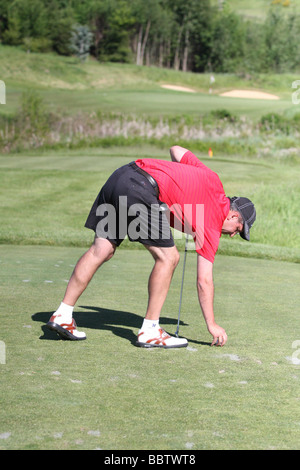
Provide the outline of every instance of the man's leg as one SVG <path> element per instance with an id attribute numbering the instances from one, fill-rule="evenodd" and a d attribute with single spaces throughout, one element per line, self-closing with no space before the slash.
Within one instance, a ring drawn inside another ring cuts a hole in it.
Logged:
<path id="1" fill-rule="evenodd" d="M 148 305 L 145 318 L 148 320 L 158 320 L 170 286 L 174 271 L 179 261 L 180 257 L 176 247 L 164 248 L 150 246 L 146 246 L 153 257 L 155 261 L 154 266 L 149 278 L 148 285 Z"/>
<path id="2" fill-rule="evenodd" d="M 110 242 L 109 240 L 101 238 L 95 238 L 94 242 L 87 252 L 80 258 L 76 265 L 68 284 L 63 302 L 68 305 L 74 306 L 78 299 L 84 291 L 100 266 L 111 258 L 115 251 L 115 245 Z"/>
<path id="3" fill-rule="evenodd" d="M 143 347 L 156 347 L 171 348 L 186 347 L 188 343 L 186 339 L 182 338 L 176 338 L 169 335 L 159 327 L 159 319 L 162 308 L 168 293 L 173 274 L 180 258 L 176 247 L 160 248 L 161 247 L 146 246 L 153 257 L 155 261 L 154 266 L 149 278 L 148 285 L 148 304 L 145 318 L 142 327 L 139 332 L 138 336 L 137 345 Z"/>
<path id="4" fill-rule="evenodd" d="M 85 333 L 79 332 L 77 329 L 76 324 L 72 316 L 74 307 L 77 301 L 88 285 L 94 275 L 100 266 L 111 258 L 115 251 L 115 245 L 108 240 L 103 238 L 95 238 L 94 242 L 87 252 L 79 259 L 76 265 L 68 284 L 65 295 L 62 302 L 57 310 L 51 317 L 47 325 L 51 330 L 56 331 L 59 335 L 65 339 L 76 340 L 81 340 L 86 338 Z"/>

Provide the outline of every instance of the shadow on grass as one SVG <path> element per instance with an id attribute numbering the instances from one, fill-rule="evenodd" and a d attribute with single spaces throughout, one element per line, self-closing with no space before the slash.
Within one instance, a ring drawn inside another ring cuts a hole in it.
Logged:
<path id="1" fill-rule="evenodd" d="M 83 329 L 86 328 L 91 329 L 106 330 L 110 331 L 115 335 L 126 340 L 130 341 L 132 345 L 136 345 L 137 334 L 137 330 L 141 327 L 143 319 L 142 317 L 134 313 L 90 306 L 81 306 L 79 307 L 86 310 L 86 312 L 74 312 L 74 318 L 79 329 Z M 59 336 L 55 333 L 47 328 L 45 324 L 41 327 L 43 334 L 39 339 L 46 340 L 60 340 Z M 32 320 L 38 322 L 47 323 L 53 312 L 38 312 L 32 315 Z M 166 330 L 171 334 L 175 334 L 171 331 L 168 331 L 167 325 L 173 325 L 175 331 L 177 324 L 177 319 L 175 319 L 164 317 L 160 317 L 160 324 L 166 326 Z M 192 340 L 189 340 L 190 342 L 203 345 L 210 345 L 210 343 Z M 180 320 L 180 326 L 188 325 Z"/>

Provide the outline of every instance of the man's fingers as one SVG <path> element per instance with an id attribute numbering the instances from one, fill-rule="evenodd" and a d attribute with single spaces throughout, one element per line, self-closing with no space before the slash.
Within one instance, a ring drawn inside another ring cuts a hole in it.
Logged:
<path id="1" fill-rule="evenodd" d="M 216 345 L 217 345 L 218 341 L 218 340 L 217 336 L 216 338 L 214 338 L 211 344 L 211 346 Z"/>
<path id="2" fill-rule="evenodd" d="M 227 341 L 227 337 L 226 332 L 224 335 L 220 335 L 220 336 L 214 338 L 212 343 L 211 346 L 215 345 L 217 346 L 221 346 L 221 347 L 225 345 Z"/>

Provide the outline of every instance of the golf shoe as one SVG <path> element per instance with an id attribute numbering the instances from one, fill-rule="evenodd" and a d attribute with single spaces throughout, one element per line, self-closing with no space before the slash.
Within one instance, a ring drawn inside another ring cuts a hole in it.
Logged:
<path id="1" fill-rule="evenodd" d="M 188 343 L 187 339 L 175 337 L 170 335 L 162 329 L 158 328 L 159 329 L 150 330 L 152 329 L 139 330 L 138 337 L 136 344 L 138 346 L 148 348 L 156 347 L 163 348 L 178 348 L 187 347 Z"/>
<path id="2" fill-rule="evenodd" d="M 51 330 L 56 332 L 62 339 L 72 340 L 73 341 L 86 339 L 86 333 L 78 331 L 76 323 L 74 319 L 69 323 L 63 322 L 61 315 L 52 315 L 52 316 L 46 326 Z"/>

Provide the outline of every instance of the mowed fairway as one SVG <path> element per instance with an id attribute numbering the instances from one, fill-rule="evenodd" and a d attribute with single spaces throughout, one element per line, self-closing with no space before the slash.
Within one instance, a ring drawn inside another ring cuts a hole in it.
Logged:
<path id="1" fill-rule="evenodd" d="M 299 267 L 297 263 L 277 261 L 283 258 L 295 261 L 298 256 L 292 228 L 285 236 L 290 247 L 278 246 L 266 246 L 264 239 L 265 226 L 276 242 L 275 232 L 281 233 L 281 219 L 275 217 L 279 199 L 285 205 L 285 186 L 296 187 L 296 168 L 223 159 L 205 160 L 220 175 L 229 194 L 242 191 L 253 196 L 261 214 L 253 233 L 255 243 L 224 239 L 215 263 L 215 312 L 218 323 L 226 329 L 229 339 L 224 348 L 210 347 L 211 340 L 200 311 L 196 291 L 196 253 L 188 251 L 181 319 L 180 335 L 189 338 L 189 348 L 180 350 L 146 350 L 135 347 L 136 334 L 141 325 L 147 302 L 147 279 L 153 263 L 150 255 L 137 244 L 124 243 L 112 260 L 101 268 L 75 308 L 75 318 L 80 328 L 87 333 L 87 340 L 79 343 L 61 341 L 44 327 L 51 314 L 59 305 L 76 261 L 92 240 L 92 233 L 83 228 L 86 215 L 100 186 L 114 169 L 140 155 L 151 156 L 155 151 L 149 148 L 125 150 L 120 148 L 83 154 L 1 157 L 2 244 L 0 248 L 1 302 L 1 365 L 0 449 L 129 449 L 194 451 L 198 449 L 293 449 L 299 447 L 300 427 L 299 404 Z M 172 335 L 176 330 L 182 271 L 182 258 L 162 313 L 161 324 Z M 157 151 L 156 156 L 167 159 L 167 149 Z M 270 190 L 275 208 L 263 196 Z M 224 255 L 241 249 L 242 257 Z M 236 182 L 235 174 L 244 175 L 242 183 Z M 263 209 L 268 202 L 269 219 Z M 177 240 L 178 247 L 182 250 L 182 240 Z M 261 259 L 271 254 L 272 260 Z"/>
<path id="2" fill-rule="evenodd" d="M 135 347 L 135 339 L 145 311 L 147 298 L 147 278 L 153 262 L 145 250 L 120 250 L 97 274 L 75 309 L 75 317 L 79 327 L 87 332 L 87 340 L 82 342 L 67 342 L 60 340 L 44 326 L 60 300 L 75 262 L 82 252 L 80 248 L 13 246 L 1 246 L 1 339 L 6 345 L 6 363 L 0 366 L 2 384 L 0 449 L 142 449 L 146 450 L 249 449 L 291 449 L 299 447 L 299 366 L 293 361 L 295 334 L 299 318 L 297 311 L 299 304 L 298 265 L 290 263 L 218 256 L 215 264 L 216 314 L 218 321 L 228 331 L 229 339 L 225 348 L 210 347 L 210 339 L 199 309 L 195 286 L 195 252 L 188 253 L 180 331 L 180 335 L 189 338 L 189 348 L 181 350 L 146 350 Z M 161 324 L 172 334 L 176 328 L 182 265 L 182 258 L 173 280 L 172 286 L 162 314 Z"/>
<path id="3" fill-rule="evenodd" d="M 220 109 L 230 109 L 232 113 L 238 116 L 244 115 L 252 119 L 257 119 L 268 110 L 270 112 L 292 115 L 295 110 L 291 103 L 290 97 L 276 101 L 257 100 L 247 99 L 235 98 L 210 95 L 203 93 L 183 93 L 179 91 L 164 90 L 157 85 L 152 90 L 146 89 L 137 90 L 129 89 L 109 90 L 111 89 L 99 90 L 78 91 L 61 89 L 55 90 L 38 90 L 49 110 L 57 110 L 64 103 L 65 108 L 69 114 L 81 112 L 88 112 L 92 109 L 100 110 L 106 112 L 132 113 L 136 115 L 158 116 L 165 117 L 183 114 L 195 117 Z M 21 91 L 11 87 L 8 97 L 12 105 L 11 109 L 17 109 L 17 103 L 21 97 Z M 76 100 L 73 99 L 76 92 Z"/>
<path id="4" fill-rule="evenodd" d="M 290 99 L 282 99 L 278 101 L 252 100 L 248 98 L 246 105 L 244 99 L 218 96 L 212 96 L 202 93 L 185 93 L 169 90 L 162 90 L 158 87 L 153 90 L 104 90 L 76 92 L 76 100 L 74 100 L 74 91 L 62 90 L 47 92 L 40 92 L 50 109 L 54 109 L 58 108 L 61 102 L 64 102 L 69 112 L 89 111 L 92 106 L 103 111 L 118 112 L 129 112 L 138 115 L 142 114 L 150 116 L 174 116 L 184 113 L 192 117 L 211 112 L 220 109 L 226 109 L 230 108 L 231 112 L 237 115 L 245 115 L 256 120 L 265 112 L 267 107 L 269 112 L 291 114 L 294 109 L 290 102 Z"/>

